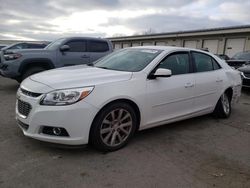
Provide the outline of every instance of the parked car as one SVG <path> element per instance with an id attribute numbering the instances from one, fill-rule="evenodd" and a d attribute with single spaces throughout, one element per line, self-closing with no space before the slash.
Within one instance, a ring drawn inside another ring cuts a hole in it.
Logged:
<path id="1" fill-rule="evenodd" d="M 244 65 L 245 64 L 250 63 L 250 51 L 246 51 L 244 52 L 240 52 L 235 54 L 231 59 L 227 60 L 227 63 L 231 66 L 237 69 L 238 68 Z"/>
<path id="2" fill-rule="evenodd" d="M 246 64 L 248 65 L 243 66 L 238 69 L 241 73 L 242 77 L 243 83 L 242 82 L 243 87 L 250 87 L 250 64 Z"/>
<path id="3" fill-rule="evenodd" d="M 224 60 L 229 60 L 230 59 L 227 55 L 223 54 L 214 54 Z"/>
<path id="4" fill-rule="evenodd" d="M 6 46 L 5 47 L 1 49 L 4 53 L 8 53 L 8 51 L 20 49 L 41 49 L 46 47 L 48 45 L 43 43 L 39 43 L 31 42 L 33 43 L 23 42 L 19 42 L 21 43 L 16 43 Z"/>
<path id="5" fill-rule="evenodd" d="M 214 112 L 218 117 L 227 118 L 231 115 L 231 105 L 239 100 L 241 88 L 241 79 L 240 72 L 231 68 L 222 60 L 216 56 L 204 51 L 185 48 L 154 46 L 144 46 L 119 50 L 99 60 L 92 66 L 83 65 L 56 69 L 33 75 L 22 82 L 17 94 L 16 118 L 19 125 L 25 135 L 39 140 L 55 143 L 74 145 L 91 144 L 96 148 L 103 151 L 113 151 L 121 148 L 126 145 L 136 131 Z"/>
<path id="6" fill-rule="evenodd" d="M 1 53 L 0 73 L 5 77 L 11 78 L 16 80 L 20 82 L 30 75 L 50 69 L 68 66 L 91 63 L 104 56 L 112 52 L 112 46 L 111 42 L 105 39 L 80 37 L 71 37 L 69 38 L 62 38 L 55 41 L 49 44 L 46 48 L 42 49 L 18 50 L 13 51 L 7 54 Z"/>

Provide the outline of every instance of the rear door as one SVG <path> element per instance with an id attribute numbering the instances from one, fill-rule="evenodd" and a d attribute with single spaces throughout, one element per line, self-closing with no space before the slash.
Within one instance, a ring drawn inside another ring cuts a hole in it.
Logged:
<path id="1" fill-rule="evenodd" d="M 70 49 L 68 51 L 62 52 L 60 50 L 59 55 L 60 62 L 64 65 L 62 66 L 67 66 L 84 64 L 88 64 L 90 60 L 90 56 L 88 52 L 87 51 L 87 41 L 85 40 L 79 40 L 73 39 L 75 40 L 71 40 L 65 43 L 64 45 L 68 45 Z"/>
<path id="2" fill-rule="evenodd" d="M 216 103 L 219 97 L 223 82 L 223 76 L 221 67 L 219 65 L 214 58 L 204 53 L 198 52 L 191 52 L 193 61 L 193 65 L 196 73 L 194 74 L 195 76 L 195 96 L 194 103 L 196 110 L 196 111 L 200 111 L 212 109 Z"/>
<path id="3" fill-rule="evenodd" d="M 193 98 L 194 94 L 194 75 L 191 70 L 190 63 L 189 52 L 183 51 L 185 52 L 176 52 L 169 55 L 161 61 L 157 68 L 164 68 L 172 70 L 172 76 L 153 79 L 147 81 L 147 100 L 151 109 L 149 113 L 148 119 L 149 119 L 147 124 L 151 124 L 178 117 L 192 113 L 194 110 L 193 106 L 194 100 Z"/>

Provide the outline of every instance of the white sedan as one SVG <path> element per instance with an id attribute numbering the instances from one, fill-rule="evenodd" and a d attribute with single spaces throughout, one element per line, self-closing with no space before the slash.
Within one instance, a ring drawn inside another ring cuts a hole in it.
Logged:
<path id="1" fill-rule="evenodd" d="M 242 83 L 240 73 L 230 67 L 218 57 L 207 52 L 188 48 L 145 46 L 124 49 L 115 52 L 101 59 L 91 66 L 82 65 L 63 68 L 48 71 L 34 75 L 28 78 L 21 84 L 17 94 L 16 116 L 17 122 L 25 135 L 40 140 L 55 143 L 73 145 L 91 144 L 96 148 L 103 151 L 114 151 L 126 145 L 136 131 L 206 114 L 213 113 L 219 117 L 226 118 L 230 116 L 232 104 L 238 101 L 240 95 Z"/>

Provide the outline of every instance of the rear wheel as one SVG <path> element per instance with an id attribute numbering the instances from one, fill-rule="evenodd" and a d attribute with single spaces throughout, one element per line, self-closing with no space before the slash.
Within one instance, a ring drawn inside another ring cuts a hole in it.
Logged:
<path id="1" fill-rule="evenodd" d="M 32 67 L 30 68 L 24 72 L 24 73 L 19 81 L 22 81 L 28 77 L 32 75 L 46 70 L 45 68 L 41 67 Z"/>
<path id="2" fill-rule="evenodd" d="M 135 112 L 133 108 L 129 104 L 121 102 L 117 102 L 119 103 L 114 103 L 102 109 L 95 119 L 92 126 L 90 134 L 90 143 L 97 149 L 103 151 L 114 151 L 119 149 L 125 146 L 129 141 L 133 135 L 136 129 L 137 120 Z"/>
<path id="3" fill-rule="evenodd" d="M 216 107 L 214 111 L 214 115 L 221 118 L 228 118 L 230 116 L 231 112 L 231 100 L 228 94 L 226 92 L 222 94 L 218 102 L 217 103 Z"/>

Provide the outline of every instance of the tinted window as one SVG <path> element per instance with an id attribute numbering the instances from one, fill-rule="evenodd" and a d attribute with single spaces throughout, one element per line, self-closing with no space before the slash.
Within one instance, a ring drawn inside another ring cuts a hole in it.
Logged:
<path id="1" fill-rule="evenodd" d="M 85 52 L 86 50 L 86 42 L 84 41 L 72 41 L 68 42 L 64 45 L 68 45 L 70 48 L 69 52 Z"/>
<path id="2" fill-rule="evenodd" d="M 159 68 L 163 68 L 170 69 L 172 71 L 172 75 L 184 74 L 189 73 L 189 54 L 187 53 L 177 53 L 179 54 L 174 54 L 167 57 L 162 61 L 158 67 Z"/>
<path id="3" fill-rule="evenodd" d="M 199 72 L 212 71 L 213 69 L 213 65 L 212 58 L 209 56 L 205 54 L 196 52 L 192 52 L 192 54 L 193 56 L 196 69 L 197 72 Z"/>
<path id="4" fill-rule="evenodd" d="M 90 41 L 89 44 L 89 51 L 92 52 L 105 52 L 109 50 L 109 46 L 108 46 L 107 42 L 99 41 Z"/>

